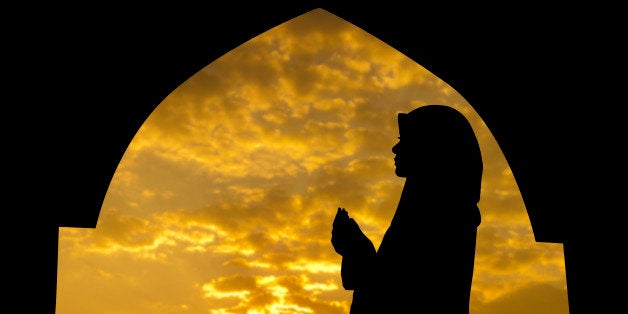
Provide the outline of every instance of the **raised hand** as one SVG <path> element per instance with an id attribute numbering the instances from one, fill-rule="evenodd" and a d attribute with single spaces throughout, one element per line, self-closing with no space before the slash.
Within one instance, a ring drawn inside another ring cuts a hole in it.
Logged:
<path id="1" fill-rule="evenodd" d="M 372 246 L 370 240 L 364 235 L 356 221 L 348 215 L 346 209 L 339 207 L 336 214 L 333 224 L 331 242 L 334 248 L 337 253 L 344 256 L 348 253 L 361 249 L 365 244 L 368 246 Z"/>
<path id="2" fill-rule="evenodd" d="M 349 220 L 350 218 L 346 209 L 339 207 L 336 214 L 333 224 L 333 228 L 342 228 L 341 225 L 345 225 Z"/>
<path id="3" fill-rule="evenodd" d="M 351 237 L 350 218 L 346 209 L 339 207 L 335 216 L 332 226 L 332 232 L 331 242 L 336 252 L 341 255 L 345 254 L 351 244 Z"/>

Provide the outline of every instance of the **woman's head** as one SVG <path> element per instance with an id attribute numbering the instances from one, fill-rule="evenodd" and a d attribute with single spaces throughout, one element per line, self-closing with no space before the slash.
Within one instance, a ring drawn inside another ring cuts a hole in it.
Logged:
<path id="1" fill-rule="evenodd" d="M 399 135 L 399 142 L 392 148 L 395 158 L 396 174 L 401 177 L 419 177 L 431 180 L 456 180 L 462 177 L 481 176 L 482 164 L 479 146 L 473 130 L 465 116 L 453 108 L 442 105 L 427 105 L 415 109 L 407 113 L 398 113 Z"/>

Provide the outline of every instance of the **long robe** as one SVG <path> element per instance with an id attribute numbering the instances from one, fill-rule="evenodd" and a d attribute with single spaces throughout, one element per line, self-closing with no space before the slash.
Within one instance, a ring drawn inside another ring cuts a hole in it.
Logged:
<path id="1" fill-rule="evenodd" d="M 347 287 L 354 291 L 350 314 L 371 313 L 468 313 L 470 292 L 473 274 L 477 227 L 480 222 L 479 208 L 473 205 L 439 203 L 406 204 L 403 195 L 394 218 L 386 232 L 379 248 L 375 253 L 365 244 L 358 246 L 360 250 L 343 258 L 342 273 L 343 281 L 349 281 Z M 429 214 L 414 215 L 415 212 Z M 354 262 L 344 262 L 345 258 Z"/>

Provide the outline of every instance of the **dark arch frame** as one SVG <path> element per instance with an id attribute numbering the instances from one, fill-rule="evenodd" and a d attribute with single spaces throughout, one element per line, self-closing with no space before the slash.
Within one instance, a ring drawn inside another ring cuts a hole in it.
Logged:
<path id="1" fill-rule="evenodd" d="M 9 140 L 9 150 L 39 157 L 14 173 L 17 179 L 34 181 L 37 189 L 14 194 L 30 201 L 26 209 L 19 208 L 10 214 L 10 224 L 29 235 L 11 239 L 10 249 L 12 289 L 15 302 L 41 307 L 38 313 L 54 313 L 56 295 L 58 227 L 94 228 L 110 180 L 128 144 L 148 115 L 174 88 L 204 66 L 242 43 L 285 21 L 316 8 L 322 8 L 365 30 L 411 58 L 451 85 L 475 108 L 495 137 L 513 171 L 526 205 L 537 242 L 564 243 L 570 313 L 585 312 L 589 307 L 614 308 L 612 295 L 618 292 L 610 282 L 617 268 L 605 266 L 611 254 L 600 247 L 618 238 L 599 236 L 614 216 L 586 216 L 588 209 L 611 206 L 611 201 L 597 183 L 604 179 L 590 169 L 595 163 L 604 162 L 604 167 L 613 167 L 614 161 L 596 153 L 601 141 L 586 147 L 581 139 L 606 136 L 610 118 L 595 112 L 572 110 L 600 102 L 613 103 L 619 98 L 599 82 L 583 82 L 582 76 L 610 76 L 621 54 L 614 55 L 613 28 L 603 24 L 591 25 L 573 15 L 566 17 L 559 8 L 539 7 L 518 8 L 495 15 L 492 11 L 472 12 L 453 4 L 425 6 L 403 1 L 352 4 L 348 2 L 316 1 L 268 2 L 260 5 L 233 1 L 217 7 L 192 8 L 173 5 L 164 8 L 140 9 L 110 7 L 82 13 L 59 7 L 23 11 L 25 20 L 32 23 L 34 30 L 23 36 L 15 36 L 16 54 L 9 57 L 15 67 L 10 69 L 18 90 L 28 95 L 28 106 L 14 109 L 14 113 L 29 117 L 17 129 L 21 136 L 25 124 L 35 125 L 43 132 L 37 146 L 25 145 L 26 137 Z M 35 73 L 46 73 L 45 80 L 23 85 Z M 596 66 L 587 68 L 574 66 L 574 59 L 587 60 Z M 607 42 L 594 34 L 604 31 L 612 39 Z M 604 118 L 584 129 L 581 121 L 595 122 L 597 118 Z M 586 7 L 580 13 L 590 13 L 597 8 Z"/>

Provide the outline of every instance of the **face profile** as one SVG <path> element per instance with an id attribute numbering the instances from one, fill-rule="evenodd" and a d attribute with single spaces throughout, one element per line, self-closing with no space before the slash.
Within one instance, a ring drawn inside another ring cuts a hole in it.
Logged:
<path id="1" fill-rule="evenodd" d="M 401 141 L 401 137 L 399 137 L 398 136 L 399 140 L 392 148 L 392 152 L 396 155 L 394 156 L 395 174 L 399 177 L 406 177 L 406 171 L 404 163 L 404 158 L 407 156 L 403 156 L 403 151 L 402 147 L 403 143 Z"/>
<path id="2" fill-rule="evenodd" d="M 481 168 L 481 160 L 478 142 L 471 126 L 463 115 L 451 107 L 439 105 L 431 105 L 417 108 L 408 113 L 398 113 L 399 135 L 399 141 L 391 148 L 394 154 L 395 174 L 400 177 L 432 175 L 434 180 L 443 175 L 461 177 L 475 176 L 473 174 L 464 174 L 464 172 L 476 170 Z"/>

